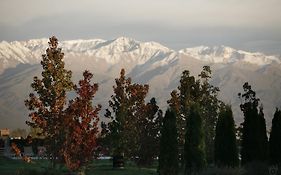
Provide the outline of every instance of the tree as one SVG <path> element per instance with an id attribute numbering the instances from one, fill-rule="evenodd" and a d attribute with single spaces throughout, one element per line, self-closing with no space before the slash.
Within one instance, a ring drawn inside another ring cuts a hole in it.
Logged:
<path id="1" fill-rule="evenodd" d="M 243 86 L 244 94 L 239 93 L 238 95 L 241 99 L 241 103 L 240 108 L 244 115 L 244 121 L 242 124 L 242 136 L 241 151 L 242 165 L 254 161 L 262 161 L 262 162 L 267 160 L 267 151 L 268 153 L 267 142 L 266 128 L 265 121 L 262 106 L 259 106 L 260 99 L 256 97 L 256 93 L 252 90 L 251 85 L 249 85 L 247 81 Z"/>
<path id="2" fill-rule="evenodd" d="M 108 124 L 102 123 L 103 133 L 108 141 L 111 151 L 114 156 L 118 156 L 123 155 L 127 158 L 135 157 L 138 149 L 137 145 L 139 144 L 139 133 L 140 131 L 137 123 L 142 116 L 145 105 L 145 101 L 144 100 L 148 92 L 149 87 L 148 85 L 134 84 L 131 83 L 131 79 L 125 77 L 125 71 L 123 68 L 120 73 L 120 78 L 115 79 L 116 84 L 113 88 L 115 94 L 111 96 L 111 100 L 109 102 L 109 107 L 112 109 L 107 109 L 106 112 L 105 117 L 109 118 L 110 120 Z"/>
<path id="3" fill-rule="evenodd" d="M 30 111 L 33 111 L 29 115 L 32 121 L 27 121 L 28 125 L 35 128 L 40 128 L 42 131 L 42 135 L 44 135 L 46 140 L 46 147 L 49 159 L 52 163 L 53 167 L 59 162 L 63 162 L 63 158 L 60 152 L 63 146 L 64 138 L 63 140 L 65 124 L 63 118 L 64 114 L 64 110 L 66 106 L 66 98 L 67 92 L 73 89 L 73 84 L 71 80 L 71 71 L 65 70 L 63 60 L 64 54 L 62 53 L 60 48 L 57 48 L 58 44 L 58 41 L 56 37 L 51 37 L 49 43 L 49 47 L 46 52 L 42 57 L 43 59 L 41 63 L 43 69 L 42 74 L 42 79 L 35 77 L 31 86 L 36 93 L 30 93 L 29 98 L 25 100 L 25 104 Z"/>
<path id="4" fill-rule="evenodd" d="M 136 163 L 140 166 L 148 166 L 152 164 L 154 160 L 159 154 L 158 149 L 159 151 L 160 139 L 160 133 L 159 135 L 162 119 L 162 112 L 159 108 L 156 102 L 155 98 L 152 98 L 149 103 L 147 103 L 144 109 L 144 111 L 139 111 L 142 113 L 142 117 L 138 120 L 139 131 L 139 148 L 137 154 L 138 158 Z"/>
<path id="5" fill-rule="evenodd" d="M 29 135 L 33 138 L 44 139 L 44 136 L 42 134 L 42 129 L 38 128 L 30 127 L 30 130 L 28 135 Z"/>
<path id="6" fill-rule="evenodd" d="M 209 81 L 211 77 L 211 70 L 209 66 L 203 66 L 203 69 L 199 75 L 200 79 L 201 79 L 200 96 L 200 105 L 202 110 L 201 111 L 202 118 L 205 137 L 204 136 L 206 147 L 205 146 L 206 151 L 207 161 L 209 163 L 213 163 L 214 159 L 214 149 L 215 129 L 216 124 L 218 117 L 218 113 L 221 105 L 222 106 L 223 106 L 223 102 L 222 102 L 218 99 L 218 95 L 219 89 L 220 88 L 212 86 Z"/>
<path id="7" fill-rule="evenodd" d="M 183 147 L 185 140 L 186 125 L 186 121 L 189 115 L 191 104 L 196 103 L 200 106 L 204 132 L 205 136 L 206 134 L 205 140 L 206 148 L 205 146 L 207 158 L 208 163 L 212 163 L 214 158 L 214 146 L 215 128 L 217 120 L 219 108 L 223 104 L 218 98 L 219 88 L 212 86 L 209 82 L 211 75 L 211 70 L 209 66 L 203 66 L 203 69 L 199 75 L 200 79 L 196 80 L 195 76 L 191 76 L 188 70 L 183 71 L 180 81 L 180 84 L 178 88 L 179 92 L 175 90 L 171 93 L 171 98 L 168 102 L 169 106 L 174 109 L 177 113 L 177 125 L 179 133 L 179 145 L 180 155 L 183 155 Z M 181 161 L 181 162 L 183 166 L 183 162 Z"/>
<path id="8" fill-rule="evenodd" d="M 183 160 L 184 150 L 185 137 L 186 127 L 186 121 L 189 116 L 189 114 L 190 104 L 198 100 L 200 91 L 200 82 L 196 80 L 194 76 L 190 76 L 190 72 L 188 70 L 184 70 L 181 76 L 180 83 L 178 87 L 179 92 L 175 91 L 177 90 L 172 91 L 171 95 L 171 99 L 167 101 L 171 109 L 173 109 L 176 113 L 176 118 L 178 134 L 178 142 L 181 167 L 182 166 L 184 165 L 184 158 Z"/>
<path id="9" fill-rule="evenodd" d="M 92 105 L 92 101 L 98 89 L 98 84 L 95 83 L 91 84 L 91 79 L 94 75 L 88 71 L 85 71 L 83 74 L 84 79 L 79 81 L 79 87 L 74 85 L 74 89 L 78 95 L 74 100 L 70 101 L 69 105 L 66 111 L 64 123 L 67 127 L 66 128 L 65 134 L 66 139 L 64 140 L 63 147 L 61 151 L 67 166 L 70 170 L 83 172 L 85 170 L 84 167 L 93 159 L 93 155 L 96 147 L 96 140 L 98 132 L 98 127 L 97 127 L 99 119 L 98 117 L 98 113 L 102 107 L 99 104 L 96 108 Z"/>
<path id="10" fill-rule="evenodd" d="M 97 125 L 98 119 L 97 114 L 101 107 L 92 107 L 92 100 L 98 88 L 98 84 L 91 84 L 90 81 L 93 75 L 87 71 L 83 72 L 84 79 L 79 82 L 79 87 L 73 84 L 71 80 L 71 71 L 66 70 L 64 67 L 63 54 L 59 48 L 57 48 L 58 42 L 57 38 L 51 36 L 49 46 L 41 62 L 43 68 L 42 75 L 42 79 L 34 76 L 34 81 L 31 85 L 36 94 L 31 93 L 25 104 L 31 112 L 29 115 L 31 120 L 26 123 L 33 128 L 41 137 L 44 137 L 48 156 L 54 168 L 56 168 L 57 163 L 64 163 L 72 171 L 82 171 L 81 167 L 85 166 L 92 158 L 95 145 L 96 135 L 98 131 Z M 79 96 L 67 103 L 67 94 L 69 91 L 74 90 Z"/>
<path id="11" fill-rule="evenodd" d="M 238 152 L 238 150 L 236 140 L 235 124 L 234 122 L 233 115 L 231 107 L 227 105 L 221 109 L 216 127 L 215 144 L 215 152 L 214 156 L 216 165 L 219 166 L 235 167 L 239 165 Z"/>
<path id="12" fill-rule="evenodd" d="M 160 175 L 176 175 L 178 172 L 178 147 L 177 142 L 178 144 L 177 133 L 176 120 L 176 116 L 175 112 L 171 109 L 168 109 L 165 114 L 165 116 L 163 119 L 163 124 L 161 130 L 160 144 L 159 165 L 158 169 Z"/>
<path id="13" fill-rule="evenodd" d="M 178 115 L 177 128 L 178 126 L 179 132 L 179 141 L 180 145 L 183 145 L 184 143 L 184 139 L 186 131 L 185 128 L 186 124 L 186 120 L 188 117 L 191 104 L 195 101 L 199 100 L 200 92 L 200 82 L 197 80 L 196 80 L 194 76 L 190 76 L 190 72 L 188 70 L 184 70 L 186 71 L 183 71 L 180 81 L 180 84 L 178 88 L 179 92 L 180 111 L 180 115 Z"/>
<path id="14" fill-rule="evenodd" d="M 281 164 L 281 128 L 281 113 L 280 109 L 276 108 L 276 110 L 274 116 L 272 120 L 272 126 L 270 134 L 269 145 L 270 154 L 269 155 L 270 159 L 270 163 L 273 164 Z"/>
<path id="15" fill-rule="evenodd" d="M 198 172 L 202 170 L 206 165 L 206 161 L 205 144 L 204 134 L 203 123 L 201 115 L 199 111 L 201 110 L 198 104 L 195 103 L 191 105 L 190 110 L 190 114 L 186 122 L 186 128 L 185 141 L 184 150 L 185 170 L 185 174 L 190 174 L 193 172 Z"/>

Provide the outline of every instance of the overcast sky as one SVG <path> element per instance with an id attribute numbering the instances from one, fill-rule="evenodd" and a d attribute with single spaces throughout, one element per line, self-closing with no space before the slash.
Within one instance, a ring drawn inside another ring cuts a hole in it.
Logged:
<path id="1" fill-rule="evenodd" d="M 12 41 L 46 37 L 56 35 L 60 40 L 100 38 L 105 39 L 113 39 L 120 36 L 130 37 L 142 41 L 156 41 L 176 50 L 182 48 L 203 45 L 225 45 L 240 49 L 251 51 L 259 51 L 271 54 L 281 54 L 281 0 L 0 0 L 0 40 Z"/>

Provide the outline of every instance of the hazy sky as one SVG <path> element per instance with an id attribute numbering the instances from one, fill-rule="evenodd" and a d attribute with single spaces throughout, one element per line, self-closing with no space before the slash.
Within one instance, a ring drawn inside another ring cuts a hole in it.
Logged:
<path id="1" fill-rule="evenodd" d="M 252 51 L 260 51 L 271 54 L 281 54 L 281 0 L 0 0 L 0 40 L 6 40 L 8 41 L 47 37 L 55 34 L 60 40 L 75 39 L 87 39 L 92 38 L 113 39 L 120 36 L 127 36 L 142 41 L 157 41 L 171 48 L 176 49 L 201 45 L 225 45 L 240 49 Z"/>

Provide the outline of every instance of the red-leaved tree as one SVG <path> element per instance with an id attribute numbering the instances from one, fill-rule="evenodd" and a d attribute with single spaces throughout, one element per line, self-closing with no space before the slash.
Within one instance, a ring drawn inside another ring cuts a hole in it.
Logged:
<path id="1" fill-rule="evenodd" d="M 98 127 L 97 127 L 99 119 L 98 113 L 102 107 L 99 105 L 95 107 L 92 105 L 92 101 L 98 89 L 98 84 L 95 83 L 91 84 L 91 79 L 94 75 L 88 71 L 85 71 L 83 74 L 84 79 L 79 81 L 79 87 L 74 85 L 74 89 L 78 95 L 74 100 L 70 101 L 69 106 L 66 111 L 65 124 L 67 126 L 66 135 L 66 139 L 64 143 L 64 148 L 62 152 L 67 167 L 72 170 L 78 170 L 84 167 L 88 162 L 92 160 L 95 149 L 96 142 L 96 138 L 98 133 Z"/>
<path id="2" fill-rule="evenodd" d="M 29 116 L 31 120 L 26 123 L 33 128 L 39 128 L 41 132 L 40 134 L 45 137 L 45 140 L 48 158 L 52 163 L 54 169 L 58 163 L 63 163 L 63 158 L 60 154 L 60 150 L 64 148 L 62 146 L 64 139 L 64 129 L 66 126 L 64 123 L 64 111 L 66 107 L 67 99 L 67 93 L 73 89 L 73 84 L 71 80 L 72 73 L 64 67 L 65 65 L 63 60 L 64 54 L 58 46 L 58 39 L 54 36 L 50 38 L 49 44 L 49 48 L 46 49 L 46 54 L 42 55 L 42 59 L 41 63 L 43 71 L 41 72 L 42 77 L 35 76 L 33 81 L 31 85 L 35 93 L 30 93 L 29 98 L 25 100 L 25 104 L 30 111 Z"/>
<path id="3" fill-rule="evenodd" d="M 71 171 L 80 171 L 92 158 L 94 153 L 96 138 L 98 131 L 97 122 L 98 124 L 98 113 L 101 107 L 99 104 L 96 108 L 92 104 L 92 100 L 98 89 L 98 85 L 90 82 L 93 76 L 88 70 L 83 73 L 84 78 L 79 82 L 79 86 L 73 85 L 71 71 L 65 69 L 63 59 L 64 55 L 58 47 L 58 41 L 56 37 L 50 37 L 49 48 L 48 48 L 43 56 L 41 63 L 43 70 L 41 74 L 43 77 L 34 77 L 34 81 L 31 85 L 35 93 L 30 93 L 29 98 L 25 100 L 25 104 L 30 111 L 29 116 L 31 120 L 26 123 L 33 128 L 39 129 L 40 133 L 45 139 L 45 144 L 47 151 L 47 155 L 53 166 L 54 169 L 58 163 L 64 163 Z M 77 97 L 68 103 L 67 93 L 74 90 L 77 94 Z"/>

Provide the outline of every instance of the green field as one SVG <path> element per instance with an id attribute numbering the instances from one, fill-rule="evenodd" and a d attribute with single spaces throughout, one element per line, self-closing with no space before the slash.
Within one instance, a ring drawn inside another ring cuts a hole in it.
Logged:
<path id="1" fill-rule="evenodd" d="M 65 175 L 69 174 L 67 170 L 64 168 L 57 172 L 51 173 L 52 172 L 45 173 L 48 166 L 48 161 L 44 160 L 36 160 L 32 162 L 34 163 L 28 163 L 24 162 L 21 160 L 14 160 L 8 159 L 2 156 L 0 158 L 0 175 L 26 175 L 31 174 L 29 175 L 42 174 L 60 174 Z M 127 163 L 125 169 L 121 169 L 117 170 L 116 169 L 112 169 L 112 162 L 109 160 L 96 160 L 91 164 L 90 164 L 88 169 L 87 171 L 87 175 L 155 175 L 157 174 L 156 169 L 156 167 L 146 168 L 140 168 L 136 166 L 132 163 Z"/>

